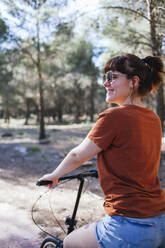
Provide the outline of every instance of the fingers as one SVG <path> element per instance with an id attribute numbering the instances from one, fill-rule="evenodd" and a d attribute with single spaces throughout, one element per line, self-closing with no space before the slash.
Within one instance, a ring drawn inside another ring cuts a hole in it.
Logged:
<path id="1" fill-rule="evenodd" d="M 38 183 L 36 184 L 40 186 L 44 186 L 51 189 L 52 188 L 54 188 L 58 183 L 58 178 L 53 177 L 51 174 L 47 174 L 45 175 L 39 179 Z"/>

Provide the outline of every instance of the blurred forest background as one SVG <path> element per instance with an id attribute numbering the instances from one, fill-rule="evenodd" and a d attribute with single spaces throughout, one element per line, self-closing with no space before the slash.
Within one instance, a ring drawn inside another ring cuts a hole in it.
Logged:
<path id="1" fill-rule="evenodd" d="M 39 139 L 46 139 L 46 125 L 51 124 L 94 121 L 97 114 L 108 106 L 104 101 L 105 95 L 105 91 L 102 85 L 103 64 L 112 56 L 124 53 L 134 53 L 142 58 L 148 55 L 153 55 L 160 56 L 165 62 L 165 0 L 130 0 L 120 1 L 109 0 L 91 1 L 90 7 L 80 4 L 83 1 L 69 0 L 1 0 L 0 25 L 0 118 L 6 122 L 10 122 L 10 118 L 24 119 L 26 125 L 36 122 L 39 128 Z M 163 125 L 165 118 L 164 85 L 162 85 L 155 97 L 151 95 L 144 100 L 148 106 L 157 112 L 161 119 Z"/>
<path id="2" fill-rule="evenodd" d="M 105 101 L 105 90 L 102 83 L 104 65 L 110 57 L 126 53 L 133 53 L 143 58 L 149 55 L 160 56 L 165 63 L 165 0 L 31 0 L 0 0 L 0 138 L 0 217 L 1 221 L 0 226 L 1 231 L 0 248 L 12 247 L 19 248 L 39 248 L 44 235 L 34 224 L 31 219 L 31 208 L 42 190 L 36 187 L 36 182 L 41 176 L 57 167 L 69 151 L 83 140 L 91 128 L 99 113 L 109 106 Z M 77 181 L 73 184 L 69 181 L 67 186 L 63 185 L 64 192 L 56 188 L 55 198 L 52 193 L 53 210 L 49 208 L 51 195 L 47 195 L 37 204 L 35 212 L 35 220 L 47 231 L 59 235 L 64 235 L 53 217 L 55 213 L 59 220 L 64 222 L 65 216 L 72 212 L 74 201 L 70 200 L 72 195 L 75 199 Z M 97 180 L 92 180 L 85 186 L 86 196 L 84 193 L 78 215 L 78 222 L 80 226 L 100 218 L 103 214 L 103 196 Z M 163 128 L 165 121 L 165 110 L 164 85 L 162 85 L 155 96 L 151 95 L 144 99 L 146 105 L 159 114 Z M 162 139 L 162 153 L 159 174 L 161 184 L 165 189 L 165 135 Z M 96 156 L 94 158 L 81 166 L 80 171 L 96 168 Z"/>

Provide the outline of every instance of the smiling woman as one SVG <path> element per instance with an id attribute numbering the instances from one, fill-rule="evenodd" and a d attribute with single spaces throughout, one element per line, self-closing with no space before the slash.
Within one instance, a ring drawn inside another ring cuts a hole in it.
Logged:
<path id="1" fill-rule="evenodd" d="M 106 64 L 104 70 L 106 74 L 104 78 L 104 86 L 107 92 L 106 101 L 115 103 L 119 105 L 118 107 L 110 108 L 99 114 L 97 122 L 82 143 L 73 149 L 53 172 L 42 177 L 40 180 L 52 180 L 50 187 L 54 187 L 58 183 L 59 177 L 77 168 L 86 161 L 97 154 L 98 156 L 98 167 L 99 181 L 103 192 L 105 196 L 104 208 L 106 215 L 103 219 L 76 230 L 68 235 L 64 241 L 64 248 L 93 248 L 100 247 L 105 248 L 112 247 L 131 248 L 136 247 L 165 248 L 165 193 L 160 185 L 158 174 L 160 160 L 162 131 L 159 117 L 151 110 L 145 107 L 142 102 L 142 97 L 158 87 L 162 82 L 163 68 L 163 64 L 160 58 L 149 56 L 143 59 L 131 54 L 124 54 L 110 59 Z"/>

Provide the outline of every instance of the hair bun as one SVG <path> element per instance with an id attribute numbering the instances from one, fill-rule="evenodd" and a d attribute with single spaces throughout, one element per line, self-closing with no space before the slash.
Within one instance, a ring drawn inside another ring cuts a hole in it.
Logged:
<path id="1" fill-rule="evenodd" d="M 150 71 L 151 72 L 150 76 L 150 80 L 152 83 L 152 88 L 154 92 L 155 90 L 161 83 L 162 81 L 163 83 L 163 75 L 164 71 L 163 70 L 164 66 L 162 61 L 159 57 L 153 56 L 148 56 L 146 57 L 140 61 L 142 63 L 140 64 L 145 64 L 145 65 Z"/>
<path id="2" fill-rule="evenodd" d="M 152 71 L 163 72 L 163 66 L 164 68 L 162 61 L 159 57 L 153 56 L 147 56 L 147 57 L 141 60 L 141 62 L 147 64 Z"/>

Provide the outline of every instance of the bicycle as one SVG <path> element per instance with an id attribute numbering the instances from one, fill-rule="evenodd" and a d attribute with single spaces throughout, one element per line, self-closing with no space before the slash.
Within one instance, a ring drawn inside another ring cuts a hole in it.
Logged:
<path id="1" fill-rule="evenodd" d="M 65 223 L 67 227 L 67 234 L 71 233 L 74 230 L 77 223 L 76 218 L 75 220 L 77 212 L 84 184 L 84 178 L 89 177 L 93 177 L 98 178 L 98 174 L 97 170 L 91 170 L 89 171 L 88 171 L 72 175 L 68 175 L 66 176 L 60 177 L 59 181 L 70 180 L 74 179 L 78 179 L 79 181 L 79 186 L 78 190 L 74 207 L 72 215 L 72 217 L 67 216 L 65 222 Z M 43 240 L 41 244 L 40 248 L 63 248 L 63 240 L 62 240 L 55 236 L 51 235 Z M 52 181 L 38 181 L 37 184 L 38 186 L 47 185 L 52 183 Z"/>

